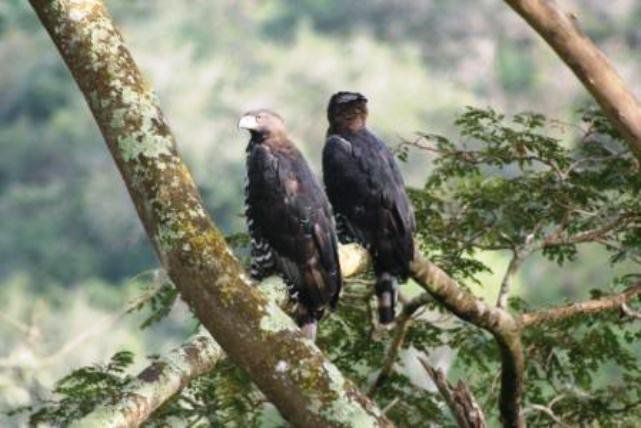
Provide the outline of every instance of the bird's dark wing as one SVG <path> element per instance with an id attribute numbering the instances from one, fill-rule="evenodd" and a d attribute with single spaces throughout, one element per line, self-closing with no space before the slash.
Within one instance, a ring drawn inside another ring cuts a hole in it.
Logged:
<path id="1" fill-rule="evenodd" d="M 415 229 L 415 219 L 405 189 L 402 177 L 392 154 L 382 141 L 367 130 L 362 130 L 357 133 L 347 136 L 332 135 L 328 136 L 323 152 L 323 172 L 327 193 L 336 213 L 346 218 L 357 239 L 365 242 L 373 253 L 379 269 L 404 277 L 408 275 L 409 263 L 413 257 L 413 246 L 412 235 Z"/>
<path id="2" fill-rule="evenodd" d="M 328 305 L 335 305 L 341 286 L 337 247 L 330 207 L 323 192 L 304 159 L 297 150 L 275 151 L 263 145 L 255 145 L 248 159 L 248 200 L 254 226 L 271 248 L 278 266 L 298 294 L 298 300 L 311 310 L 321 310 Z"/>
<path id="3" fill-rule="evenodd" d="M 275 261 L 271 247 L 260 231 L 255 222 L 256 214 L 249 201 L 249 177 L 247 176 L 245 180 L 244 191 L 245 196 L 244 207 L 245 214 L 248 230 L 251 240 L 250 250 L 251 260 L 250 273 L 253 278 L 259 281 L 275 273 Z"/>
<path id="4" fill-rule="evenodd" d="M 364 212 L 369 196 L 368 174 L 363 166 L 359 165 L 354 153 L 354 149 L 349 141 L 337 135 L 330 135 L 326 141 L 323 151 L 323 178 L 327 194 L 335 212 L 338 232 L 342 242 L 358 242 L 367 246 L 371 240 L 368 231 L 354 228 L 350 220 Z"/>

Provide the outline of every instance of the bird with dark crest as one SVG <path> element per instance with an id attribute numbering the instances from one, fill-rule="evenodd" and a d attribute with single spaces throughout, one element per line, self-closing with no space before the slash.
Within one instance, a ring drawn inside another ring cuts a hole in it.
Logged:
<path id="1" fill-rule="evenodd" d="M 368 109 L 366 96 L 355 92 L 338 92 L 331 97 L 327 111 L 329 123 L 323 154 L 323 175 L 327 194 L 335 212 L 338 235 L 341 242 L 357 242 L 366 247 L 372 256 L 376 282 L 375 290 L 378 298 L 379 321 L 384 325 L 394 321 L 398 279 L 405 282 L 410 272 L 410 264 L 414 256 L 413 234 L 416 228 L 414 214 L 405 190 L 404 182 L 394 157 L 384 142 L 367 128 Z"/>
<path id="2" fill-rule="evenodd" d="M 318 322 L 327 308 L 334 309 L 337 303 L 342 284 L 334 222 L 330 205 L 322 188 L 301 153 L 290 140 L 283 119 L 276 113 L 265 109 L 247 112 L 238 123 L 239 128 L 248 130 L 251 136 L 247 149 L 247 180 L 245 186 L 245 213 L 251 240 L 251 274 L 257 281 L 273 274 L 280 274 L 288 286 L 291 296 L 297 303 L 295 319 L 306 336 L 314 340 Z"/>

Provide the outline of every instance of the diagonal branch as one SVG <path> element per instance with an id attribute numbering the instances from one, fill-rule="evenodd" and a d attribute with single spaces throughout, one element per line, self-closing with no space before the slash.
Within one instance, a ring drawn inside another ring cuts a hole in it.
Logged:
<path id="1" fill-rule="evenodd" d="M 275 304 L 256 290 L 207 214 L 189 170 L 178 154 L 174 138 L 160 110 L 156 96 L 139 71 L 101 0 L 30 0 L 31 5 L 54 42 L 86 99 L 131 196 L 135 207 L 160 261 L 182 297 L 232 361 L 246 371 L 262 392 L 294 426 L 325 427 L 351 425 L 354 420 L 373 427 L 390 426 L 390 422 L 373 403 L 339 372 L 310 340 L 305 339 L 293 321 Z M 277 371 L 276 367 L 288 367 Z"/>
<path id="2" fill-rule="evenodd" d="M 629 307 L 627 303 L 623 303 L 621 306 L 621 309 L 624 314 L 629 317 L 632 318 L 636 319 L 641 320 L 641 311 L 635 310 Z"/>
<path id="3" fill-rule="evenodd" d="M 537 411 L 544 414 L 557 424 L 560 428 L 568 428 L 569 426 L 562 421 L 553 411 L 550 406 L 546 406 L 537 404 L 531 404 L 528 408 L 524 409 L 524 415 L 533 411 Z"/>
<path id="4" fill-rule="evenodd" d="M 140 373 L 136 382 L 128 387 L 124 394 L 116 403 L 96 409 L 77 423 L 76 427 L 109 426 L 121 426 L 132 427 L 139 426 L 149 418 L 152 413 L 186 386 L 194 379 L 214 369 L 215 365 L 224 357 L 219 345 L 209 336 L 198 336 L 186 344 L 155 361 Z M 370 258 L 366 250 L 357 244 L 339 245 L 339 258 L 347 262 L 342 267 L 342 274 L 345 278 L 361 274 L 369 268 Z M 277 277 L 269 277 L 256 286 L 272 301 L 280 307 L 288 303 L 288 294 L 284 282 Z M 132 307 L 140 303 L 140 298 L 128 307 L 125 313 Z"/>
<path id="5" fill-rule="evenodd" d="M 519 323 L 524 327 L 528 327 L 546 322 L 553 322 L 571 318 L 578 316 L 588 315 L 616 309 L 620 309 L 628 302 L 635 297 L 641 295 L 641 282 L 619 294 L 614 295 L 572 304 L 565 306 L 538 311 L 524 314 L 519 317 Z"/>
<path id="6" fill-rule="evenodd" d="M 576 16 L 562 11 L 554 0 L 504 0 L 507 4 L 526 20 L 529 25 L 544 38 L 580 80 L 593 96 L 612 122 L 625 138 L 636 157 L 641 160 L 641 106 L 635 96 L 627 87 L 608 59 L 599 49 L 579 28 Z"/>

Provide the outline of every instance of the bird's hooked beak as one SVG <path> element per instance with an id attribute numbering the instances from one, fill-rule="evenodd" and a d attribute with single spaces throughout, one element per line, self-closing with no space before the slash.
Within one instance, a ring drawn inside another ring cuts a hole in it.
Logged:
<path id="1" fill-rule="evenodd" d="M 251 131 L 255 131 L 258 127 L 258 123 L 255 115 L 249 114 L 248 114 L 240 118 L 238 123 L 238 127 L 239 129 L 243 129 Z"/>

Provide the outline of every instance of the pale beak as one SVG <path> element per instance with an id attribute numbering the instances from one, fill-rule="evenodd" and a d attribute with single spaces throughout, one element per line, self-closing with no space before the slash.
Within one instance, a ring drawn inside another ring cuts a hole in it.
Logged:
<path id="1" fill-rule="evenodd" d="M 241 129 L 252 130 L 256 130 L 258 127 L 257 118 L 253 115 L 246 115 L 242 117 L 241 118 L 238 123 L 238 128 Z"/>

